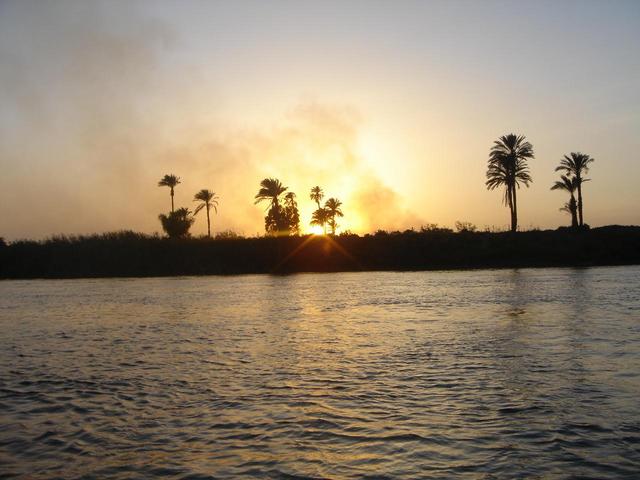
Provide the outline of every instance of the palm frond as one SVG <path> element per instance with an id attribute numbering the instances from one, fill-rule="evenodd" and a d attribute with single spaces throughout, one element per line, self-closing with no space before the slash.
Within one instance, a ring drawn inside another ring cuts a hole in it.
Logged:
<path id="1" fill-rule="evenodd" d="M 161 186 L 166 186 L 172 188 L 181 183 L 180 178 L 173 174 L 167 174 L 158 182 L 158 186 L 163 187 Z"/>

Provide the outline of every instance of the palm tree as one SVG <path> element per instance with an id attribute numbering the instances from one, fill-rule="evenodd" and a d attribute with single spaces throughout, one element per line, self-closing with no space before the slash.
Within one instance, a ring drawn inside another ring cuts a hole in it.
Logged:
<path id="1" fill-rule="evenodd" d="M 267 178 L 262 180 L 260 184 L 261 188 L 255 197 L 255 204 L 265 200 L 270 201 L 270 206 L 279 206 L 279 196 L 285 192 L 288 188 L 282 185 L 282 184 L 278 179 L 272 178 Z"/>
<path id="2" fill-rule="evenodd" d="M 158 182 L 158 186 L 162 187 L 167 185 L 170 189 L 171 203 L 171 212 L 174 212 L 174 189 L 177 185 L 181 183 L 180 178 L 173 174 L 167 174 Z"/>
<path id="3" fill-rule="evenodd" d="M 566 191 L 570 193 L 570 201 L 566 203 L 564 207 L 559 210 L 566 211 L 571 214 L 572 220 L 572 227 L 578 227 L 578 221 L 576 211 L 576 205 L 577 205 L 574 193 L 578 185 L 576 177 L 569 177 L 562 175 L 560 181 L 556 181 L 550 190 L 562 190 Z"/>
<path id="4" fill-rule="evenodd" d="M 569 202 L 566 202 L 563 207 L 558 210 L 565 212 L 571 215 L 572 219 L 572 228 L 576 228 L 578 224 L 577 221 L 577 203 L 574 196 L 572 197 Z"/>
<path id="5" fill-rule="evenodd" d="M 309 196 L 311 200 L 316 202 L 318 208 L 312 215 L 312 225 L 318 225 L 323 227 L 324 234 L 326 235 L 326 224 L 327 218 L 326 213 L 322 207 L 321 208 L 320 202 L 324 197 L 324 191 L 318 186 L 316 186 L 311 189 Z"/>
<path id="6" fill-rule="evenodd" d="M 291 234 L 298 235 L 299 231 L 300 216 L 296 200 L 295 201 L 296 195 L 294 192 L 289 192 L 285 195 L 284 208 L 284 215 L 286 219 L 288 229 Z"/>
<path id="7" fill-rule="evenodd" d="M 584 224 L 583 219 L 583 204 L 581 187 L 583 182 L 589 181 L 590 180 L 582 177 L 583 172 L 588 174 L 589 168 L 589 164 L 595 160 L 588 155 L 578 152 L 571 152 L 569 156 L 565 155 L 561 160 L 560 165 L 554 170 L 559 171 L 565 171 L 569 175 L 573 175 L 577 184 L 578 198 L 577 202 L 579 218 L 579 224 L 582 228 Z"/>
<path id="8" fill-rule="evenodd" d="M 267 178 L 262 180 L 260 189 L 255 198 L 255 204 L 264 201 L 270 202 L 269 211 L 265 219 L 265 228 L 268 233 L 270 231 L 276 233 L 285 230 L 286 226 L 286 222 L 279 203 L 279 197 L 288 189 L 278 179 L 272 178 Z"/>
<path id="9" fill-rule="evenodd" d="M 518 228 L 516 192 L 521 183 L 528 187 L 532 181 L 526 159 L 534 158 L 532 145 L 526 140 L 525 136 L 512 134 L 508 134 L 499 138 L 494 144 L 490 151 L 488 165 L 486 187 L 491 190 L 504 185 L 505 189 L 504 203 L 511 209 L 511 231 L 515 232 Z"/>
<path id="10" fill-rule="evenodd" d="M 335 231 L 337 226 L 336 220 L 336 216 L 343 217 L 343 214 L 340 208 L 342 204 L 338 199 L 334 198 L 329 198 L 325 203 L 325 208 L 327 217 L 327 221 L 332 229 L 332 234 L 335 235 Z"/>
<path id="11" fill-rule="evenodd" d="M 328 213 L 326 209 L 320 207 L 312 213 L 312 219 L 310 223 L 312 225 L 322 226 L 326 236 L 326 225 L 328 218 Z"/>
<path id="12" fill-rule="evenodd" d="M 317 204 L 318 209 L 321 209 L 320 202 L 324 197 L 324 194 L 322 190 L 319 186 L 316 186 L 311 189 L 310 194 L 310 198 L 311 200 L 316 202 Z"/>
<path id="13" fill-rule="evenodd" d="M 170 238 L 183 238 L 189 236 L 189 230 L 194 221 L 190 211 L 186 208 L 180 208 L 168 215 L 160 214 L 159 217 L 163 228 Z"/>
<path id="14" fill-rule="evenodd" d="M 210 208 L 213 208 L 216 213 L 217 213 L 218 198 L 215 192 L 211 191 L 207 189 L 203 189 L 194 195 L 194 201 L 200 201 L 201 203 L 197 205 L 197 206 L 194 212 L 194 216 L 201 210 L 206 207 L 207 219 L 208 237 L 211 238 L 210 227 Z"/>

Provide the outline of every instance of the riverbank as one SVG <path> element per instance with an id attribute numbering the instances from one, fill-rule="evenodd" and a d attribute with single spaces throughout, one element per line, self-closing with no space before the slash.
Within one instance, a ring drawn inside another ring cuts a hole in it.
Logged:
<path id="1" fill-rule="evenodd" d="M 640 226 L 608 226 L 582 231 L 565 229 L 511 233 L 430 231 L 380 232 L 372 235 L 312 236 L 271 238 L 195 239 L 173 240 L 131 232 L 120 232 L 78 237 L 59 237 L 41 241 L 17 241 L 0 247 L 0 279 L 107 277 L 131 277 L 193 275 L 394 270 L 416 270 L 617 265 L 640 264 Z"/>

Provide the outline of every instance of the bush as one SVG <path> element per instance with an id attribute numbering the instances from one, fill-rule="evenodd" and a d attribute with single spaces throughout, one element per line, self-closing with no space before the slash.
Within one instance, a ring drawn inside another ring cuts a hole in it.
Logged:
<path id="1" fill-rule="evenodd" d="M 470 222 L 464 222 L 456 221 L 455 224 L 456 231 L 459 233 L 464 232 L 475 232 L 477 229 L 476 225 Z"/>
<path id="2" fill-rule="evenodd" d="M 189 230 L 195 220 L 188 209 L 184 208 L 180 208 L 172 212 L 167 215 L 163 214 L 158 215 L 164 230 L 170 238 L 184 238 L 189 236 Z"/>
<path id="3" fill-rule="evenodd" d="M 223 231 L 220 232 L 215 235 L 215 239 L 223 240 L 230 239 L 239 239 L 244 237 L 231 229 Z"/>

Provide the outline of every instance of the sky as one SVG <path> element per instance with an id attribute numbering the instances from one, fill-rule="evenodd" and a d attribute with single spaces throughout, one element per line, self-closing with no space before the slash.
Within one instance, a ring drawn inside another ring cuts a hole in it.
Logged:
<path id="1" fill-rule="evenodd" d="M 507 133 L 523 134 L 533 145 L 535 158 L 529 161 L 533 184 L 518 193 L 520 229 L 553 228 L 571 223 L 568 215 L 558 210 L 567 200 L 565 193 L 549 189 L 559 174 L 554 171 L 563 155 L 580 150 L 595 158 L 583 193 L 585 222 L 592 226 L 640 223 L 640 2 L 634 1 L 225 1 L 0 1 L 0 236 L 10 240 L 130 229 L 150 233 L 161 231 L 158 215 L 170 209 L 169 189 L 156 186 L 162 176 L 171 172 L 182 178 L 175 195 L 176 205 L 194 209 L 193 194 L 205 187 L 219 194 L 219 211 L 212 219 L 212 232 L 231 230 L 246 235 L 263 234 L 264 207 L 253 202 L 262 178 L 275 177 L 297 194 L 305 231 L 314 207 L 308 192 L 315 184 L 344 203 L 339 231 L 370 232 L 380 229 L 402 229 L 435 223 L 450 227 L 457 221 L 473 222 L 479 228 L 508 229 L 509 215 L 500 191 L 485 188 L 488 152 L 494 140 Z M 206 219 L 200 213 L 191 232 L 197 235 L 206 234 Z"/>

